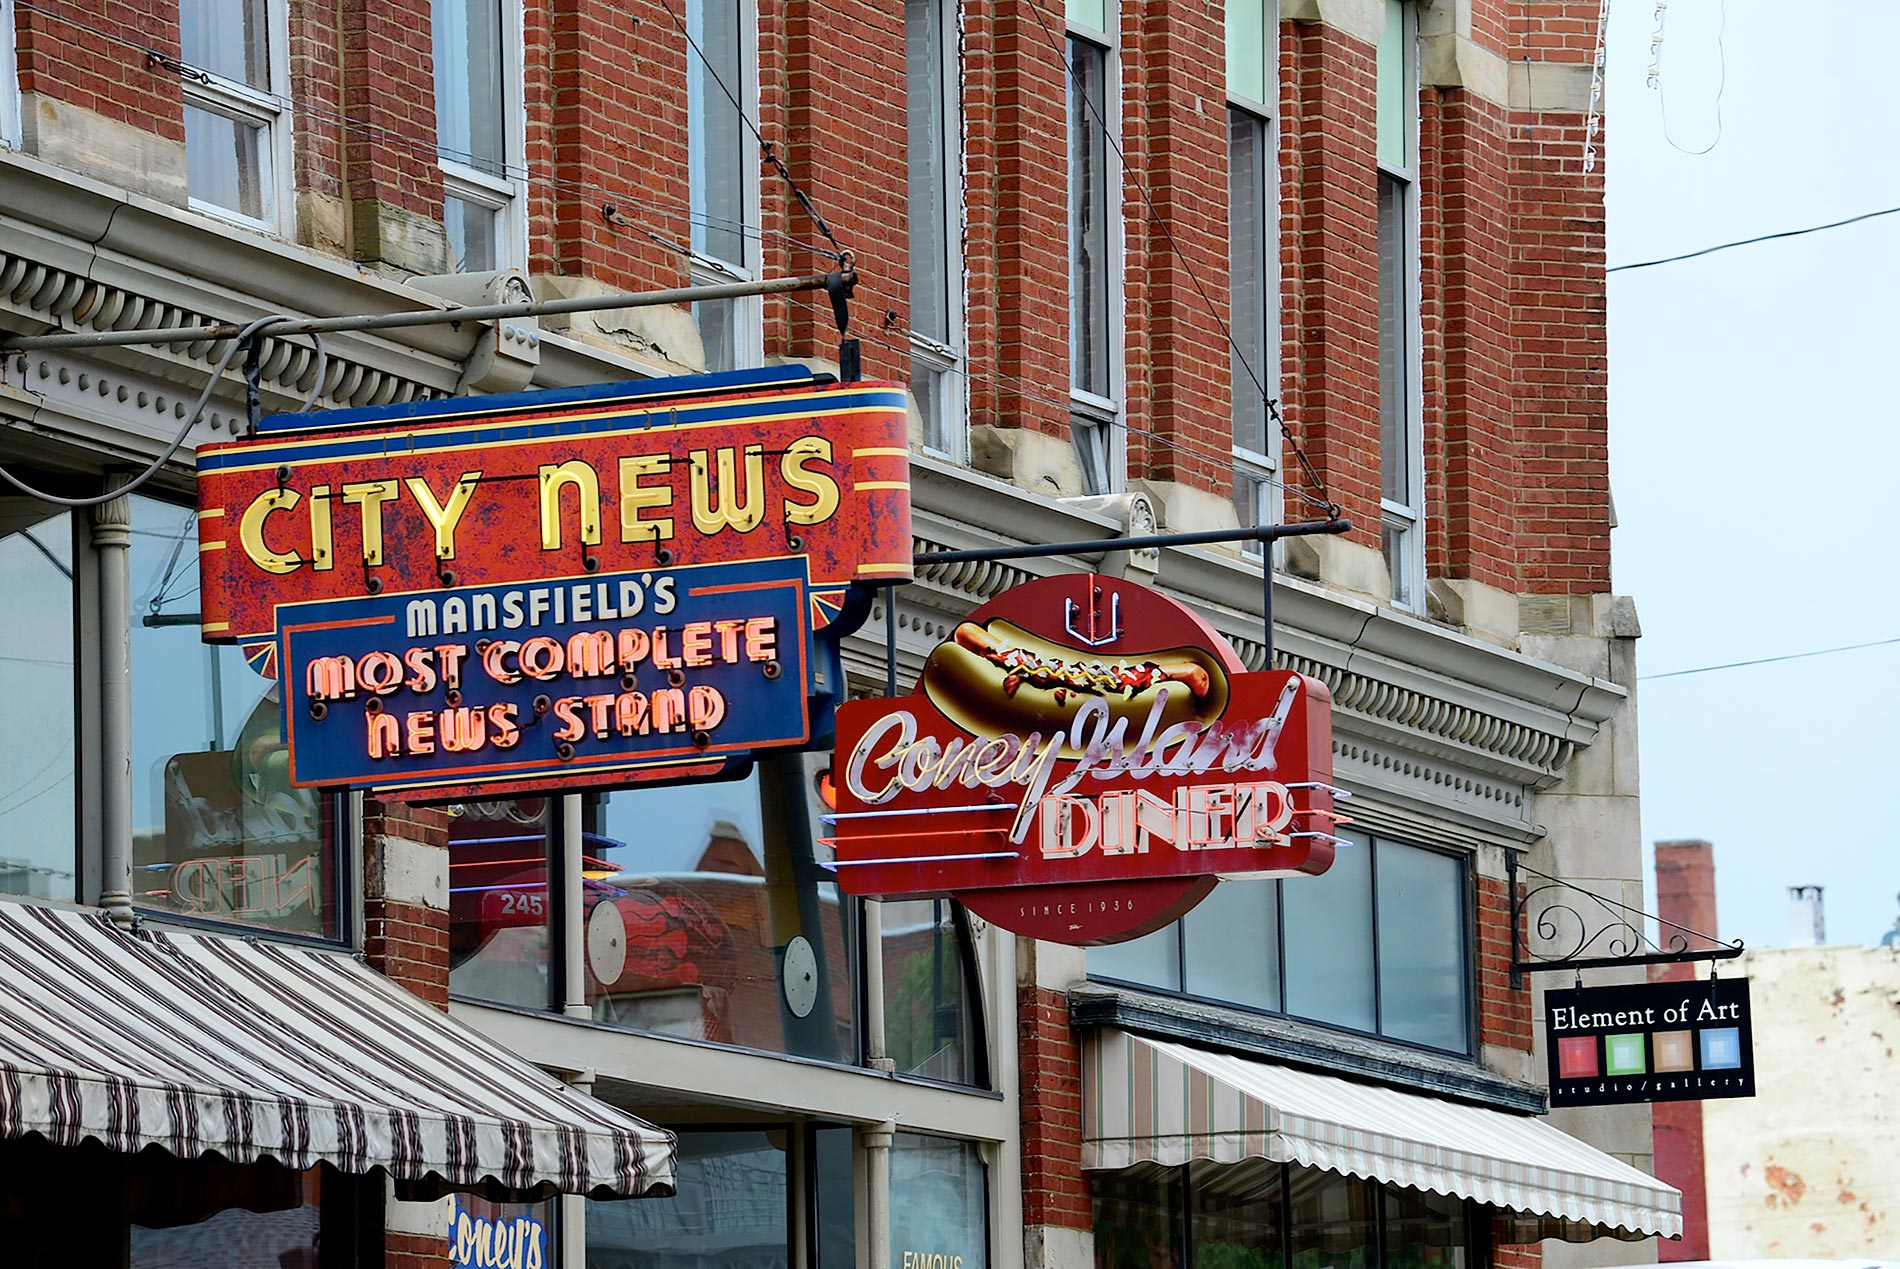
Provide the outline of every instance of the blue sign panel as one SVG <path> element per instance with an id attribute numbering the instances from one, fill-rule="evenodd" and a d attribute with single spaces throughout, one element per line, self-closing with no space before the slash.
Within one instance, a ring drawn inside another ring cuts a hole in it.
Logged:
<path id="1" fill-rule="evenodd" d="M 315 602 L 280 606 L 278 634 L 291 779 L 298 786 L 363 785 L 395 790 L 583 777 L 613 771 L 699 768 L 760 747 L 802 744 L 808 740 L 808 563 L 803 555 Z"/>

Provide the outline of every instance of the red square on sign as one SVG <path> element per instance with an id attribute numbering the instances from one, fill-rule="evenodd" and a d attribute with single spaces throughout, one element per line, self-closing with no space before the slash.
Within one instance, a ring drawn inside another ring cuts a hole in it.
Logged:
<path id="1" fill-rule="evenodd" d="M 1598 1039 L 1593 1036 L 1562 1038 L 1558 1042 L 1559 1076 L 1566 1079 L 1596 1077 L 1600 1072 L 1598 1046 Z"/>

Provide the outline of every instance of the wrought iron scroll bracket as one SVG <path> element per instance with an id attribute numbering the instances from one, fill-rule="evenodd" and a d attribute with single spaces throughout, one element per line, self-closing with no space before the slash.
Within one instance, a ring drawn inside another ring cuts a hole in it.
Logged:
<path id="1" fill-rule="evenodd" d="M 1725 941 L 1519 864 L 1517 851 L 1506 851 L 1511 923 L 1511 987 L 1521 988 L 1526 975 L 1541 973 L 1575 973 L 1583 970 L 1727 960 L 1740 956 L 1745 949 L 1742 940 Z M 1556 955 L 1533 953 L 1527 945 L 1526 924 L 1546 943 L 1561 943 L 1564 949 Z M 1519 872 L 1537 879 L 1541 883 L 1520 894 Z M 1665 941 L 1660 943 L 1646 933 L 1648 921 L 1655 921 Z"/>

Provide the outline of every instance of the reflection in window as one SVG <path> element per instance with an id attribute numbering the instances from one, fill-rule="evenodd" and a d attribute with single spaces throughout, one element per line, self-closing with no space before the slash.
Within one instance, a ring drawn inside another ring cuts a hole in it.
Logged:
<path id="1" fill-rule="evenodd" d="M 1370 850 L 1364 839 L 1354 839 L 1352 845 L 1338 850 L 1327 873 L 1287 885 L 1283 890 L 1286 947 L 1300 951 L 1288 958 L 1285 992 L 1286 1011 L 1296 1015 L 1362 1031 L 1374 1031 L 1376 1020 Z"/>
<path id="2" fill-rule="evenodd" d="M 898 1071 L 950 1082 L 979 1082 L 977 1038 L 973 1023 L 975 987 L 967 980 L 964 934 L 953 903 L 948 900 L 884 902 L 881 913 L 884 962 L 886 1045 Z"/>
<path id="3" fill-rule="evenodd" d="M 456 996 L 538 1009 L 552 1008 L 550 903 L 547 883 L 552 799 L 534 798 L 459 804 L 450 807 L 450 992 Z"/>
<path id="4" fill-rule="evenodd" d="M 185 1194 L 197 1190 L 199 1201 L 135 1202 L 130 1229 L 130 1269 L 194 1269 L 213 1264 L 243 1269 L 319 1269 L 324 1181 L 328 1177 L 332 1191 L 348 1189 L 350 1182 L 326 1168 L 314 1167 L 297 1174 L 270 1165 L 252 1165 L 260 1176 L 276 1183 L 241 1181 L 222 1194 L 217 1186 L 192 1187 L 176 1185 L 167 1187 Z M 222 1177 L 243 1176 L 244 1169 L 225 1165 L 214 1174 Z M 203 1210 L 203 1204 L 223 1204 L 223 1210 Z"/>
<path id="5" fill-rule="evenodd" d="M 738 0 L 687 0 L 685 22 L 699 53 L 687 58 L 689 194 L 692 217 L 690 240 L 694 252 L 742 269 L 747 261 L 745 175 L 756 151 L 748 143 L 744 119 L 734 99 L 744 101 L 747 88 L 743 9 Z"/>
<path id="6" fill-rule="evenodd" d="M 1372 1269 L 1379 1264 L 1373 1186 L 1362 1179 L 1308 1169 L 1288 1169 L 1289 1221 L 1294 1269 Z"/>
<path id="7" fill-rule="evenodd" d="M 0 894 L 70 901 L 76 899 L 76 788 L 73 542 L 72 515 L 30 498 L 0 495 L 0 583 L 7 600 L 0 608 L 0 695 L 11 718 L 27 724 L 0 727 L 0 820 L 8 827 L 0 846 Z"/>
<path id="8" fill-rule="evenodd" d="M 960 1269 L 988 1269 L 987 1170 L 973 1144 L 900 1132 L 893 1139 L 890 1167 L 890 1241 L 892 1264 L 960 1265 Z"/>
<path id="9" fill-rule="evenodd" d="M 476 1194 L 458 1193 L 452 1196 L 446 1242 L 449 1265 L 508 1265 L 531 1269 L 543 1269 L 554 1264 L 553 1223 L 557 1199 L 531 1203 L 495 1202 Z"/>
<path id="10" fill-rule="evenodd" d="M 788 1132 L 738 1131 L 689 1131 L 679 1133 L 676 1197 L 586 1202 L 586 1269 L 655 1269 L 685 1265 L 700 1269 L 774 1269 L 789 1265 L 789 1185 Z"/>
<path id="11" fill-rule="evenodd" d="M 1378 927 L 1380 958 L 1381 1029 L 1387 1034 L 1442 1049 L 1462 1050 L 1468 1044 L 1464 947 L 1466 942 L 1462 868 L 1455 857 L 1381 841 L 1378 850 Z"/>
<path id="12" fill-rule="evenodd" d="M 806 754 L 764 756 L 746 779 L 619 792 L 588 803 L 584 828 L 584 885 L 590 947 L 624 927 L 624 965 L 589 954 L 588 999 L 596 1020 L 643 1030 L 837 1062 L 857 1061 L 851 923 L 831 873 L 820 865 L 830 854 L 816 843 L 812 774 Z"/>
<path id="13" fill-rule="evenodd" d="M 287 750 L 281 739 L 280 683 L 260 676 L 236 647 L 207 644 L 200 637 L 198 552 L 194 509 L 134 495 L 131 500 L 130 591 L 133 605 L 130 635 L 135 904 L 184 915 L 259 924 L 280 930 L 324 937 L 339 935 L 335 800 L 290 784 Z"/>
<path id="14" fill-rule="evenodd" d="M 1184 917 L 1185 981 L 1194 994 L 1266 1010 L 1280 1009 L 1278 907 L 1274 882 L 1241 880 L 1220 883 L 1211 895 Z"/>
<path id="15" fill-rule="evenodd" d="M 1384 1260 L 1385 1269 L 1464 1269 L 1471 1263 L 1466 1203 L 1458 1199 L 1422 1191 L 1385 1187 Z"/>
<path id="16" fill-rule="evenodd" d="M 1180 1169 L 1170 1169 L 1163 1173 L 1149 1173 L 1136 1178 L 1126 1174 L 1092 1173 L 1094 1254 L 1096 1269 L 1159 1269 L 1179 1265 L 1183 1237 Z"/>
<path id="17" fill-rule="evenodd" d="M 1282 1269 L 1286 1262 L 1283 1247 L 1285 1167 L 1270 1162 L 1226 1166 L 1202 1164 L 1194 1167 L 1189 1234 L 1194 1266 L 1210 1269 Z"/>

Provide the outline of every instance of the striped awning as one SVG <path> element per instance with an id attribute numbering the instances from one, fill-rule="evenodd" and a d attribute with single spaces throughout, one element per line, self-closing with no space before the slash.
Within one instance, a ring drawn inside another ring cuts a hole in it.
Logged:
<path id="1" fill-rule="evenodd" d="M 93 1138 L 114 1151 L 133 1152 L 155 1145 L 184 1158 L 213 1153 L 242 1164 L 269 1158 L 298 1171 L 323 1161 L 351 1174 L 380 1169 L 429 1189 L 479 1188 L 523 1199 L 570 1193 L 614 1198 L 673 1192 L 674 1137 L 574 1090 L 508 1054 L 346 954 L 266 941 L 146 930 L 129 934 L 98 914 L 0 902 L 0 1138 L 36 1134 L 65 1147 Z"/>
<path id="2" fill-rule="evenodd" d="M 1210 1163 L 1284 1162 L 1482 1202 L 1526 1219 L 1527 1237 L 1675 1237 L 1682 1231 L 1679 1191 L 1536 1119 L 1103 1029 L 1089 1034 L 1084 1048 L 1084 1168 L 1100 1170 Z"/>

